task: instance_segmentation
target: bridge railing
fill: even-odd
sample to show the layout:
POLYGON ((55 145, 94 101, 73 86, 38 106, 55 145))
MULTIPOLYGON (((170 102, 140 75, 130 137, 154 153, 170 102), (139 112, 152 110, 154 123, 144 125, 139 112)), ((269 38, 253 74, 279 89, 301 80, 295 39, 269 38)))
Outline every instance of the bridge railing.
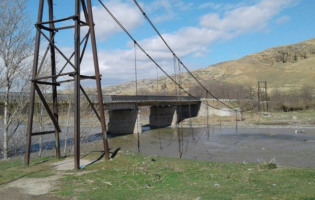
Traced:
MULTIPOLYGON (((126 102, 145 101, 196 101, 196 99, 192 97, 186 96, 160 96, 144 95, 140 95, 134 96, 130 95, 104 95, 103 100, 105 102, 126 102)), ((197 101, 200 100, 199 98, 197 101)))
MULTIPOLYGON (((142 95, 136 95, 138 96, 132 95, 103 95, 103 102, 105 103, 118 102, 136 102, 161 101, 178 101, 176 102, 183 101, 200 101, 200 99, 196 98, 198 99, 188 96, 164 96, 142 95)), ((25 93, 12 92, 9 96, 9 101, 11 102, 15 102, 19 101, 21 97, 24 99, 29 97, 29 93, 25 93)), ((64 102, 65 101, 71 100, 74 96, 71 94, 58 94, 58 101, 64 102)), ((95 94, 89 94, 88 96, 92 102, 97 102, 97 95, 95 94)), ((4 102, 5 98, 5 94, 4 92, 0 92, 0 102, 4 102)), ((43 94, 48 100, 53 98, 51 93, 50 93, 43 94)))

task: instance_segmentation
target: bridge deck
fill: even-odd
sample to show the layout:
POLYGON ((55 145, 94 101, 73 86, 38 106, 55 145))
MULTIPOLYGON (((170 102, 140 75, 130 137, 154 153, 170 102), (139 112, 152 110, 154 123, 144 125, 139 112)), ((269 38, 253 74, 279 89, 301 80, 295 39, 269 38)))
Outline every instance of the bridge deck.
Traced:
MULTIPOLYGON (((140 106, 161 105, 175 105, 186 104, 184 105, 193 104, 197 104, 201 102, 200 98, 195 98, 188 96, 160 96, 154 95, 156 96, 150 95, 103 95, 103 103, 106 104, 114 104, 131 103, 135 103, 140 106)), ((9 101, 12 102, 17 102, 22 98, 20 97, 26 98, 30 95, 26 93, 19 94, 21 93, 10 93, 9 97, 9 101)), ((58 100, 59 102, 63 102, 68 101, 73 99, 73 95, 69 94, 58 94, 58 100)), ((88 96, 93 103, 97 103, 97 95, 95 94, 89 94, 88 96)), ((45 97, 48 102, 52 99, 52 94, 48 93, 49 94, 44 94, 45 97)), ((0 102, 4 102, 4 92, 0 92, 0 102)), ((83 94, 81 98, 84 98, 83 94)))
POLYGON ((151 105, 170 105, 191 104, 196 104, 200 103, 200 99, 192 98, 194 97, 184 96, 156 96, 140 95, 136 96, 118 95, 105 95, 103 98, 104 104, 108 104, 127 103, 135 103, 140 106, 151 105))

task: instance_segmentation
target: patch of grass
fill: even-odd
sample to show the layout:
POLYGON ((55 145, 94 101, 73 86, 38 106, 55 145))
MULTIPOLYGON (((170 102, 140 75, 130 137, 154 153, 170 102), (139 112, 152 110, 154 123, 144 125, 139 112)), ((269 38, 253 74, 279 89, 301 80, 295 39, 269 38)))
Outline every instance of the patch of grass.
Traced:
POLYGON ((260 165, 259 166, 260 169, 265 169, 270 170, 277 169, 278 167, 276 163, 276 161, 277 160, 273 159, 268 162, 262 161, 264 160, 259 161, 260 165))
MULTIPOLYGON (((114 160, 101 162, 90 165, 80 172, 88 171, 90 173, 75 173, 71 174, 67 173, 58 181, 58 187, 51 194, 64 198, 89 199, 182 199, 244 199, 311 199, 315 197, 314 185, 315 185, 315 169, 293 168, 286 168, 278 167, 275 161, 263 162, 259 164, 221 163, 215 163, 178 159, 144 156, 128 152, 120 151, 117 155, 114 160)), ((42 163, 43 159, 32 161, 30 167, 24 167, 23 162, 18 160, 0 161, 0 187, 6 183, 24 177, 40 178, 49 176, 55 174, 50 165, 59 160, 53 159, 42 163)), ((87 156, 97 157, 97 154, 87 156)))
POLYGON ((22 163, 18 160, 3 160, 1 161, 0 162, 0 185, 11 181, 12 180, 13 180, 20 176, 15 170, 16 169, 21 167, 22 165, 22 163))
POLYGON ((95 172, 88 173, 80 176, 68 175, 60 181, 60 190, 54 194, 66 197, 77 197, 77 199, 186 199, 195 199, 199 197, 202 199, 292 199, 307 198, 315 196, 314 187, 315 181, 315 171, 312 169, 300 169, 278 168, 276 164, 271 162, 266 165, 266 168, 262 168, 259 164, 255 165, 251 164, 223 164, 166 158, 144 157, 140 155, 132 155, 125 152, 120 154, 113 161, 98 163, 87 167, 87 170, 95 170, 95 172))
POLYGON ((53 175, 54 175, 53 171, 49 170, 49 165, 50 163, 55 161, 55 159, 43 158, 37 158, 39 159, 34 159, 30 161, 30 166, 24 166, 24 162, 25 161, 16 159, 8 160, 1 160, 0 163, 0 186, 5 184, 19 179, 25 177, 36 178, 47 177, 53 175))

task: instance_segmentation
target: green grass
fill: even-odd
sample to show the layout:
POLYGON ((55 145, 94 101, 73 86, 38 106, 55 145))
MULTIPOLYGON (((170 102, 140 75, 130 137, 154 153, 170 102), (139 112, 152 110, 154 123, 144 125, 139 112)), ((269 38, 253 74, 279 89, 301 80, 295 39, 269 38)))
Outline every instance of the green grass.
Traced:
MULTIPOLYGON (((62 178, 58 180, 58 186, 50 195, 66 198, 87 199, 178 199, 184 200, 190 199, 232 199, 315 199, 315 170, 304 168, 287 168, 279 167, 274 163, 244 164, 232 163, 228 164, 196 161, 188 160, 167 158, 144 156, 121 151, 112 161, 100 162, 86 167, 86 169, 78 172, 88 172, 81 174, 71 170, 65 172, 62 178)), ((40 163, 41 160, 33 160, 30 167, 24 167, 22 161, 17 160, 3 161, 0 162, 0 188, 6 183, 24 177, 40 178, 52 175, 58 172, 52 170, 51 165, 58 160, 54 159, 40 163)))
POLYGON ((246 164, 224 164, 184 160, 163 158, 153 158, 157 161, 151 161, 151 157, 145 157, 138 155, 121 155, 111 162, 103 162, 87 167, 87 170, 95 170, 97 171, 79 176, 67 175, 60 181, 61 186, 59 191, 54 194, 66 197, 71 197, 75 196, 79 199, 195 199, 199 197, 202 199, 298 199, 315 198, 315 171, 312 169, 302 169, 278 168, 270 163, 266 166, 246 164))
POLYGON ((21 160, 16 159, 8 160, 0 160, 0 186, 19 179, 24 177, 33 178, 38 178, 47 177, 55 174, 54 172, 50 170, 49 165, 53 162, 57 160, 55 159, 51 160, 47 158, 38 158, 40 159, 35 159, 30 162, 30 166, 29 167, 25 167, 23 161, 21 160), (43 161, 47 161, 48 162, 43 162, 43 161))

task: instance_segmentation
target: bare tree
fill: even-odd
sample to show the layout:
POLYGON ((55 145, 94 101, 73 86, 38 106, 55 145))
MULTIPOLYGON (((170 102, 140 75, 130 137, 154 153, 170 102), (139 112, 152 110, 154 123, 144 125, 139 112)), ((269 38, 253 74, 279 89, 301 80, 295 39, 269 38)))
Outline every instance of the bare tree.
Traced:
POLYGON ((307 85, 303 85, 301 89, 301 95, 305 110, 306 109, 308 109, 308 108, 313 106, 313 89, 312 87, 307 85))
POLYGON ((31 32, 30 19, 26 12, 27 0, 12 0, 10 1, 1 1, 0 6, 0 65, 1 69, 0 72, 1 82, 3 86, 3 90, 5 91, 4 108, 4 114, 3 121, 4 125, 3 132, 3 138, 4 142, 3 147, 3 158, 8 159, 8 143, 10 138, 9 135, 9 128, 13 118, 22 107, 17 106, 11 109, 9 100, 10 92, 14 91, 18 92, 22 90, 20 86, 26 86, 21 81, 28 77, 26 72, 28 71, 26 66, 30 56, 32 54, 33 38, 31 32))

